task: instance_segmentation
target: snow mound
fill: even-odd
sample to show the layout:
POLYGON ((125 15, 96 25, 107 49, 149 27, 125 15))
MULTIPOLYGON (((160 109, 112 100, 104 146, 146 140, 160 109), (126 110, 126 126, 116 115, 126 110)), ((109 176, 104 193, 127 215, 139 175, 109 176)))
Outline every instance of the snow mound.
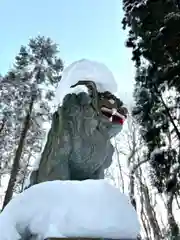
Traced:
POLYGON ((61 104, 63 99, 65 95, 71 92, 74 92, 87 91, 86 87, 80 86, 74 89, 70 88, 71 86, 75 84, 79 81, 81 80, 88 81, 90 80, 95 82, 98 90, 99 92, 110 91, 110 92, 115 94, 117 91, 117 84, 113 75, 111 71, 103 64, 98 62, 85 59, 83 59, 78 61, 74 62, 66 68, 65 69, 62 74, 62 78, 57 88, 56 93, 56 100, 57 104, 61 104))
POLYGON ((39 239, 45 239, 49 237, 73 237, 110 238, 117 239, 126 238, 135 239, 140 231, 140 227, 135 210, 129 202, 128 198, 117 189, 104 180, 86 180, 84 181, 53 181, 41 183, 33 186, 20 194, 11 201, 0 215, 0 240, 18 240, 28 232, 35 235, 37 234, 39 239))

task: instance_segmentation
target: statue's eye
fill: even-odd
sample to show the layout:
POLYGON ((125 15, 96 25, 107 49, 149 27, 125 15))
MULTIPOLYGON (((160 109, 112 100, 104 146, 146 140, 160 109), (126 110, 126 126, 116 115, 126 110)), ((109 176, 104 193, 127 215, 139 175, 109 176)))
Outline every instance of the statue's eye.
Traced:
POLYGON ((108 101, 112 104, 116 103, 115 102, 115 100, 113 99, 108 99, 108 101))

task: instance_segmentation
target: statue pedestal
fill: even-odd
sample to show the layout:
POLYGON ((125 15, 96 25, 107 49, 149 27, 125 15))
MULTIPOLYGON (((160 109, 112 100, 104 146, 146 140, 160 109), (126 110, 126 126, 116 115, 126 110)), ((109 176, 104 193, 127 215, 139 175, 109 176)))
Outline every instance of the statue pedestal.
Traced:
POLYGON ((140 230, 137 214, 129 201, 129 199, 116 188, 104 180, 87 180, 83 181, 51 181, 38 184, 31 187, 14 198, 4 209, 0 216, 0 240, 17 240, 21 239, 36 240, 40 239, 43 240, 97 240, 135 240, 140 230))

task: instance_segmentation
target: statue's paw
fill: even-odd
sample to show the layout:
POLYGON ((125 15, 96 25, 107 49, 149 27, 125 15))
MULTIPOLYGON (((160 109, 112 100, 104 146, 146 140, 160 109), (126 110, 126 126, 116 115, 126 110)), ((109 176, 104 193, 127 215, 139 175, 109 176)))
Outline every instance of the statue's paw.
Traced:
POLYGON ((90 96, 88 96, 90 95, 84 92, 79 92, 81 93, 75 94, 76 93, 68 94, 64 97, 63 104, 63 105, 66 109, 67 107, 70 108, 68 107, 73 106, 76 107, 74 106, 90 105, 92 100, 90 96))
POLYGON ((78 101, 77 103, 77 95, 75 93, 71 93, 69 94, 68 94, 64 97, 63 102, 63 106, 65 107, 69 107, 71 105, 77 105, 78 101))
POLYGON ((81 112, 81 106, 78 99, 77 95, 74 93, 70 94, 67 94, 64 98, 62 108, 63 114, 65 114, 67 116, 78 117, 81 112))
POLYGON ((78 94, 77 97, 78 101, 80 105, 89 105, 90 104, 92 99, 90 98, 92 97, 88 96, 90 95, 84 92, 82 92, 78 94))
POLYGON ((92 100, 88 93, 83 92, 81 92, 77 94, 74 93, 66 95, 64 99, 62 108, 63 114, 74 117, 77 117, 83 119, 88 116, 88 118, 93 116, 94 115, 94 111, 92 107, 91 106, 92 100))

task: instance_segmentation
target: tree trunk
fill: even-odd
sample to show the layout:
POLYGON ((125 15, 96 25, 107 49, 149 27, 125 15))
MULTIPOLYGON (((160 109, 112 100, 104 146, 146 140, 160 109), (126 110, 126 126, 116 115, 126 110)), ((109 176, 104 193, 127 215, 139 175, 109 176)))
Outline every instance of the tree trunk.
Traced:
POLYGON ((10 178, 8 184, 7 190, 5 196, 3 204, 3 210, 5 206, 6 206, 11 199, 13 195, 13 191, 16 181, 16 180, 20 165, 20 161, 24 145, 27 133, 30 126, 30 123, 31 115, 33 107, 34 100, 32 97, 27 114, 24 120, 24 124, 22 132, 20 138, 18 148, 17 148, 13 162, 10 178))
POLYGON ((164 107, 168 117, 169 117, 170 121, 172 124, 174 128, 174 130, 177 136, 179 141, 180 141, 180 130, 179 132, 178 128, 175 123, 168 107, 165 102, 161 93, 158 89, 158 88, 155 83, 154 86, 156 92, 160 98, 162 103, 164 107))
POLYGON ((5 116, 2 120, 2 122, 0 126, 0 134, 2 132, 5 126, 6 121, 5 116))
POLYGON ((151 226, 152 232, 153 230, 154 239, 162 239, 161 232, 154 210, 151 204, 150 196, 149 195, 149 191, 148 187, 144 184, 142 182, 142 189, 144 196, 144 201, 145 207, 149 221, 149 222, 151 226))
POLYGON ((174 239, 178 237, 179 233, 179 229, 173 214, 172 206, 173 202, 173 195, 171 192, 167 198, 167 206, 168 222, 171 234, 171 237, 174 237, 174 239))

